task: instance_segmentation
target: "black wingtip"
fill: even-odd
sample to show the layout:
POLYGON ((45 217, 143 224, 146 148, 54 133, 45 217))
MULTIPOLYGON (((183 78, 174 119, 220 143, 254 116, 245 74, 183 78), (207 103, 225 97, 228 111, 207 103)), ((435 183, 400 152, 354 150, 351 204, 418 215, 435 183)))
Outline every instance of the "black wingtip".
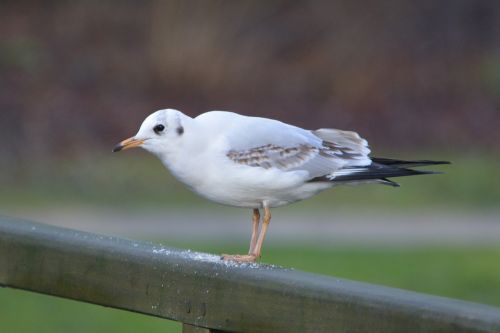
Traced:
POLYGON ((445 165, 452 164, 451 161, 426 161, 429 163, 425 165, 445 165))
POLYGON ((371 159, 373 163, 381 164, 386 166, 403 167, 416 167, 432 165, 445 165, 452 163, 449 161, 444 161, 422 160, 402 160, 386 158, 381 158, 373 157, 371 159))
POLYGON ((380 178, 380 183, 386 185, 394 187, 400 187, 400 184, 389 179, 385 178, 380 178))

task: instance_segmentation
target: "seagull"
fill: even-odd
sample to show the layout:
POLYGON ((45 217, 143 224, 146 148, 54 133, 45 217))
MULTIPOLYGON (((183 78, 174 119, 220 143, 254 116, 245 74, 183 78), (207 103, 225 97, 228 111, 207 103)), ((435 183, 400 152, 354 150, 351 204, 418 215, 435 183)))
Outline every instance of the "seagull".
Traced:
POLYGON ((450 163, 445 161, 420 160, 406 161, 394 159, 369 157, 370 151, 367 142, 355 132, 329 128, 308 130, 268 118, 246 116, 226 111, 210 111, 192 118, 175 109, 163 109, 150 114, 143 122, 135 136, 122 141, 114 147, 113 152, 140 147, 158 157, 172 175, 202 197, 221 204, 237 207, 248 208, 253 211, 251 240, 248 255, 222 255, 222 259, 244 262, 254 262, 261 257, 261 251, 271 218, 270 208, 282 206, 306 199, 338 185, 375 183, 392 186, 399 186, 391 177, 431 174, 437 172, 413 170, 413 167, 450 163), (264 214, 261 220, 260 209, 264 214))

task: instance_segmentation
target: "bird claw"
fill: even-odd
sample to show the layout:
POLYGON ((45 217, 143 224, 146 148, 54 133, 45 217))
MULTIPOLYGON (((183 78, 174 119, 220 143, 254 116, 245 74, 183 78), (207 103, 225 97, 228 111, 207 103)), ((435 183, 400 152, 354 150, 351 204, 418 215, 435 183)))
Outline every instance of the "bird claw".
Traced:
POLYGON ((249 254, 247 255, 236 255, 222 254, 221 257, 222 260, 226 261, 230 261, 243 262, 252 263, 256 262, 257 258, 257 256, 249 254))

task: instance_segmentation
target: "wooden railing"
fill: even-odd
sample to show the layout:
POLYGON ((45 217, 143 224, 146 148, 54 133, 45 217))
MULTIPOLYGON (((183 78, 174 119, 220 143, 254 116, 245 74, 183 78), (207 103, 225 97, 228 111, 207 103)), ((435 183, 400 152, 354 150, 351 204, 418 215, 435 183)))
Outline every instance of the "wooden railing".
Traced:
POLYGON ((221 261, 218 256, 164 247, 155 244, 111 237, 8 218, 0 216, 0 285, 32 291, 132 311, 182 322, 184 332, 385 332, 485 332, 500 333, 500 308, 411 292, 402 290, 316 275, 285 268, 256 264, 239 264, 221 261))

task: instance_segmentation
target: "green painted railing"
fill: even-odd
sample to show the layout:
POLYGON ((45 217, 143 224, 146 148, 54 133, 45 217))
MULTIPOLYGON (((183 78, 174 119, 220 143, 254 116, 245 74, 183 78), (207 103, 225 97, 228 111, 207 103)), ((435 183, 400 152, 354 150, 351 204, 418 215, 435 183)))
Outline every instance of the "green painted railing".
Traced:
POLYGON ((485 332, 500 333, 500 309, 488 306, 329 277, 315 275, 289 269, 265 265, 227 263, 213 255, 163 247, 155 244, 99 235, 3 217, 0 217, 0 285, 48 294, 180 321, 184 332, 375 332, 485 332))

